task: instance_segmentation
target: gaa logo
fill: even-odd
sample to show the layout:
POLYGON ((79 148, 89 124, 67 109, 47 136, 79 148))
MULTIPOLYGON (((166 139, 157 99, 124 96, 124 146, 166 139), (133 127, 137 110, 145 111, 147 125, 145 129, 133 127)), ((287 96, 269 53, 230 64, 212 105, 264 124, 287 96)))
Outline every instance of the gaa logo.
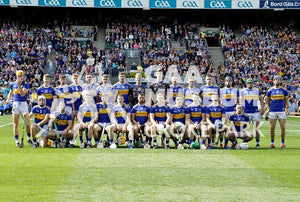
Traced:
POLYGON ((25 5, 32 5, 31 0, 16 0, 17 5, 18 4, 25 5))
POLYGON ((85 0, 72 0, 72 5, 77 6, 87 6, 87 4, 85 0))
POLYGON ((170 8, 171 7, 168 1, 164 0, 159 0, 155 1, 155 7, 166 8, 170 8))
POLYGON ((185 7, 198 7, 197 3, 194 1, 183 1, 182 6, 185 7))
POLYGON ((44 4, 48 6, 60 6, 60 4, 58 0, 44 0, 44 4))
POLYGON ((113 0, 100 0, 99 4, 101 5, 99 6, 106 7, 115 7, 116 6, 113 0))
POLYGON ((253 4, 249 1, 239 1, 237 4, 238 7, 241 8, 253 8, 253 4))
POLYGON ((127 3, 128 6, 133 7, 142 7, 143 5, 140 0, 128 0, 127 3))
POLYGON ((213 8, 226 8, 226 6, 223 1, 211 1, 210 3, 210 7, 213 8))

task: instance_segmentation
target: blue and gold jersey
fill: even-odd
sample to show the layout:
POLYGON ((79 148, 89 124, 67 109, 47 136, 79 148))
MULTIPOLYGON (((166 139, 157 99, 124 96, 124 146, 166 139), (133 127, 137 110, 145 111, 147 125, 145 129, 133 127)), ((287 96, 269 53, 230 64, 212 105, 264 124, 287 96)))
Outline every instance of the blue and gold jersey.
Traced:
POLYGON ((258 112, 258 107, 259 97, 262 95, 260 90, 258 88, 254 88, 250 89, 246 88, 241 90, 240 95, 242 99, 242 103, 241 103, 244 108, 244 112, 247 113, 254 113, 258 112))
POLYGON ((83 90, 81 86, 79 85, 75 85, 73 84, 69 87, 71 87, 72 93, 74 104, 75 110, 78 111, 81 104, 82 104, 81 93, 83 90))
POLYGON ((53 87, 49 86, 49 87, 42 86, 38 88, 36 92, 37 92, 37 96, 43 95, 44 97, 45 95, 46 101, 46 106, 48 106, 51 110, 53 100, 56 95, 55 90, 53 87))
POLYGON ((145 124, 148 120, 148 116, 150 112, 149 106, 148 108, 146 105, 135 104, 137 105, 133 106, 132 110, 131 111, 132 114, 135 114, 135 121, 139 122, 141 125, 145 124))
MULTIPOLYGON (((13 94, 13 101, 22 102, 26 102, 27 100, 28 92, 23 96, 21 96, 20 92, 20 88, 19 90, 17 82, 15 82, 11 84, 10 89, 12 90, 13 94)), ((22 83, 21 86, 26 89, 28 90, 29 89, 29 85, 24 83, 22 83)))
POLYGON ((220 90, 220 95, 221 103, 224 107, 225 108, 225 112, 232 112, 236 110, 235 108, 236 106, 237 100, 239 97, 239 90, 235 88, 229 88, 225 87, 220 90))
POLYGON ((220 91, 218 87, 214 86, 202 86, 200 89, 200 95, 202 98, 202 102, 204 106, 209 106, 212 102, 211 97, 212 99, 212 95, 216 93, 217 93, 219 97, 220 95, 220 91))
POLYGON ((171 108, 171 111, 170 109, 172 116, 173 114, 173 123, 176 122, 182 122, 180 123, 185 124, 185 119, 187 114, 188 116, 189 112, 188 109, 184 106, 178 107, 174 106, 176 107, 171 108))
POLYGON ((62 100, 66 103, 66 106, 70 106, 71 108, 72 104, 72 96, 73 98, 72 93, 73 93, 71 87, 66 85, 62 86, 59 86, 55 88, 55 92, 57 96, 57 98, 59 101, 62 100))
POLYGON ((188 88, 184 89, 184 96, 185 102, 185 106, 190 106, 188 105, 192 104, 193 100, 192 102, 192 95, 195 94, 199 95, 200 91, 200 89, 196 88, 188 88))
POLYGON ((214 106, 212 105, 208 105, 210 106, 206 107, 206 114, 207 114, 211 117, 209 117, 211 122, 214 124, 216 120, 221 120, 222 122, 222 115, 225 114, 225 110, 223 106, 221 105, 214 106))
MULTIPOLYGON (((89 105, 83 104, 82 106, 81 104, 78 111, 79 112, 77 113, 82 115, 82 121, 85 123, 90 121, 95 118, 96 118, 97 114, 98 115, 96 106, 94 105, 89 105)), ((80 117, 79 115, 78 117, 80 117)))
POLYGON ((233 122, 233 125, 236 132, 241 132, 245 127, 246 129, 247 123, 249 123, 249 118, 247 114, 243 113, 240 115, 236 114, 238 113, 234 113, 231 115, 230 116, 229 120, 233 122))
POLYGON ((270 99, 270 103, 269 110, 271 112, 285 112, 285 106, 284 101, 286 96, 287 97, 289 96, 287 91, 285 89, 281 88, 271 88, 267 93, 267 97, 271 98, 270 99))
POLYGON ((190 105, 188 108, 188 110, 190 115, 190 119, 195 123, 199 124, 202 120, 202 114, 205 114, 206 110, 204 106, 200 104, 201 105, 196 106, 190 105))
POLYGON ((127 114, 130 113, 130 108, 127 106, 121 105, 123 106, 119 105, 115 105, 112 110, 112 114, 113 112, 115 116, 118 124, 125 124, 127 118, 127 114))
MULTIPOLYGON (((34 123, 38 124, 39 123, 43 120, 44 120, 45 116, 48 114, 50 114, 50 108, 48 106, 42 107, 41 107, 38 105, 37 105, 33 107, 31 111, 34 115, 34 123)), ((42 128, 42 125, 41 126, 42 128)))
POLYGON ((126 83, 122 84, 119 82, 114 85, 114 90, 115 88, 117 90, 117 94, 122 95, 123 95, 124 99, 124 102, 127 106, 129 103, 129 90, 131 86, 130 84, 126 83))
POLYGON ((176 86, 176 87, 171 85, 170 88, 171 97, 175 104, 175 102, 176 96, 179 95, 183 95, 183 88, 180 86, 176 86))
POLYGON ((165 123, 167 119, 167 114, 170 113, 170 109, 169 107, 165 105, 160 107, 156 104, 154 105, 150 108, 150 114, 154 114, 154 120, 158 122, 159 123, 165 123))
POLYGON ((96 104, 98 113, 98 122, 101 123, 111 123, 110 115, 112 111, 112 107, 113 107, 112 105, 108 105, 101 102, 96 104))
POLYGON ((99 102, 102 102, 102 98, 103 96, 107 96, 108 98, 108 102, 109 104, 113 104, 115 101, 115 99, 117 95, 117 90, 113 89, 114 88, 111 85, 107 86, 100 85, 102 86, 99 86, 96 90, 97 95, 99 99, 99 102))
POLYGON ((55 120, 57 126, 57 130, 60 131, 61 131, 65 130, 68 126, 68 121, 72 121, 72 115, 67 112, 63 113, 59 113, 55 120))

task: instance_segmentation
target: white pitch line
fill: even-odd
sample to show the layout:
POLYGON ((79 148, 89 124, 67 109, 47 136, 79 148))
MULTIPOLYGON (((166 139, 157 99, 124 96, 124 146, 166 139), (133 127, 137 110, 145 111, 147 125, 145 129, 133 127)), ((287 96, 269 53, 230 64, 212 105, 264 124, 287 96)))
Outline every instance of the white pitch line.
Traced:
POLYGON ((13 125, 13 123, 10 123, 2 125, 1 124, 0 128, 11 125, 13 125))

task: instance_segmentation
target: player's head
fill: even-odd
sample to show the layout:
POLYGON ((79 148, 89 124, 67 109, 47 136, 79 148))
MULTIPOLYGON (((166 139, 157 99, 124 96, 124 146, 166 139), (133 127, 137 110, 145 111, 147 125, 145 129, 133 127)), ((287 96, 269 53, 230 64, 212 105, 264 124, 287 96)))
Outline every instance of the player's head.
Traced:
POLYGON ((84 96, 85 103, 86 102, 89 106, 92 102, 92 98, 93 99, 91 95, 88 94, 84 96))
POLYGON ((101 98, 103 104, 107 104, 108 102, 108 95, 104 94, 101 98))
POLYGON ((49 74, 46 74, 43 76, 43 80, 45 84, 50 84, 50 75, 49 74))
POLYGON ((199 94, 194 94, 193 93, 192 98, 193 103, 198 104, 199 104, 201 100, 199 94))
POLYGON ((60 85, 66 85, 66 80, 67 82, 66 77, 65 75, 64 75, 60 75, 59 77, 60 85))
POLYGON ((89 84, 93 83, 92 82, 92 74, 87 74, 86 77, 86 82, 89 84))
POLYGON ((211 74, 207 74, 206 77, 206 83, 209 87, 212 83, 212 78, 211 74))
POLYGON ((164 97, 162 93, 158 93, 157 96, 157 104, 160 106, 164 105, 164 97))
POLYGON ((177 95, 175 101, 175 105, 178 107, 182 106, 183 102, 183 97, 181 95, 177 95))
POLYGON ((172 79, 172 84, 173 86, 177 86, 178 82, 178 78, 175 76, 173 76, 172 79))
POLYGON ((216 93, 212 94, 212 102, 214 103, 218 103, 219 99, 218 95, 219 94, 216 93))
POLYGON ((62 113, 65 112, 66 105, 65 102, 61 101, 58 106, 59 113, 60 112, 62 113))
POLYGON ((109 76, 107 74, 103 74, 102 80, 103 84, 108 84, 109 82, 109 76))
POLYGON ((117 103, 119 104, 123 104, 124 103, 124 99, 123 95, 119 94, 117 96, 117 103))
POLYGON ((142 80, 142 74, 141 73, 137 73, 135 76, 136 83, 137 82, 141 82, 142 80))
POLYGON ((277 75, 275 77, 274 75, 273 81, 275 86, 278 87, 281 85, 281 76, 277 75))
POLYGON ((195 81, 194 77, 190 77, 192 78, 189 78, 189 88, 194 88, 195 86, 195 81))
POLYGON ((38 97, 38 104, 42 107, 44 107, 46 102, 46 100, 45 96, 41 95, 38 97))
POLYGON ((232 84, 232 78, 230 76, 226 76, 225 79, 225 86, 228 88, 230 88, 232 84))
POLYGON ((252 89, 253 87, 253 79, 252 78, 248 78, 246 81, 247 88, 252 89))
POLYGON ((24 76, 24 71, 20 70, 19 69, 16 73, 17 80, 22 80, 24 76))
POLYGON ((78 84, 79 76, 79 75, 75 73, 73 74, 72 75, 72 79, 75 84, 78 84))
POLYGON ((124 72, 120 72, 118 77, 120 82, 123 83, 125 82, 125 79, 126 77, 124 72))
POLYGON ((138 96, 138 100, 139 104, 144 104, 145 102, 145 95, 143 93, 139 93, 138 96))
POLYGON ((236 110, 237 114, 241 114, 243 111, 243 106, 241 104, 237 104, 236 106, 236 110))
POLYGON ((156 72, 157 81, 160 81, 158 82, 162 81, 163 77, 163 73, 162 69, 157 69, 156 72))

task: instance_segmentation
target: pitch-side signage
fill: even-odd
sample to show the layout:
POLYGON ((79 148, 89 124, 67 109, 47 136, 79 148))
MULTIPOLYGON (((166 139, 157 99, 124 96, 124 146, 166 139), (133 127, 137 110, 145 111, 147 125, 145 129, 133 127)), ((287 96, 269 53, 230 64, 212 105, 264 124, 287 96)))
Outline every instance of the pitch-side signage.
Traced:
POLYGON ((66 5, 66 0, 39 0, 39 6, 45 6, 49 7, 47 6, 54 7, 65 7, 66 5))
POLYGON ((176 8, 176 1, 174 0, 150 0, 149 5, 150 8, 176 8))
POLYGON ((295 9, 299 9, 300 7, 300 1, 298 0, 261 0, 260 3, 260 8, 265 9, 295 9))
POLYGON ((122 8, 149 8, 149 0, 122 0, 122 8))
POLYGON ((83 7, 94 7, 94 0, 66 0, 66 7, 80 7, 78 8, 83 7))
POLYGON ((202 0, 177 0, 177 8, 188 9, 203 9, 204 7, 204 1, 202 0))
POLYGON ((260 4, 259 0, 232 0, 232 8, 235 9, 259 9, 259 2, 260 4))
POLYGON ((231 2, 232 4, 231 0, 205 0, 204 4, 205 8, 210 9, 231 9, 231 2))
POLYGON ((111 8, 120 8, 121 6, 121 0, 94 0, 94 3, 95 7, 111 8))

